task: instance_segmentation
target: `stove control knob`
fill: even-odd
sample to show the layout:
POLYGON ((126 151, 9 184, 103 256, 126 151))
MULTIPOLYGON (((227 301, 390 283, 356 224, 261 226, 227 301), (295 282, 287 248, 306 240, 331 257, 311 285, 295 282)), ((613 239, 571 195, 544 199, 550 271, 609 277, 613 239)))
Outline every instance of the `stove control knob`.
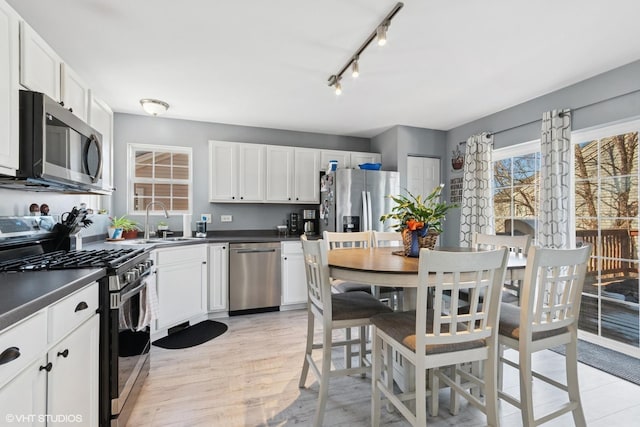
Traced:
POLYGON ((145 260, 144 263, 147 269, 151 269, 154 263, 153 264, 153 260, 149 259, 147 260, 145 260))
POLYGON ((145 264, 143 263, 139 263, 136 267, 140 275, 142 275, 147 269, 145 264))
POLYGON ((131 269, 125 273, 126 281, 130 283, 130 282, 134 282, 139 276, 139 271, 134 268, 131 269))

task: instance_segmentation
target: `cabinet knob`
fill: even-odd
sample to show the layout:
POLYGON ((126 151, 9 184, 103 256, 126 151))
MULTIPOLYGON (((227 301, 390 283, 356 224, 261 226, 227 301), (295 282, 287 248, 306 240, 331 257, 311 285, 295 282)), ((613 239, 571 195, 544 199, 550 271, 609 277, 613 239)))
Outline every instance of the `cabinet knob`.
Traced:
POLYGON ((44 370, 48 372, 50 372, 53 366, 51 362, 49 362, 44 366, 40 366, 39 369, 40 371, 44 370))
POLYGON ((64 101, 60 101, 59 104, 60 105, 64 107, 64 101))
POLYGON ((68 110, 72 113, 73 113, 73 109, 71 106, 68 110))
POLYGON ((67 358, 69 353, 69 350, 67 349, 63 350, 65 351, 59 352, 57 354, 58 357, 61 356, 65 358, 67 358))
POLYGON ((296 200, 299 200, 298 196, 297 198, 296 196, 296 200))
POLYGON ((240 199, 243 200, 243 196, 241 196, 240 199))
POLYGON ((0 354, 0 365, 2 365, 10 362, 18 358, 21 354, 18 347, 10 347, 6 349, 0 354))
POLYGON ((235 196, 232 196, 232 199, 235 199, 235 196))
POLYGON ((287 257, 282 258, 285 260, 287 260, 287 257))
POLYGON ((291 200, 291 197, 289 197, 288 200, 291 200))

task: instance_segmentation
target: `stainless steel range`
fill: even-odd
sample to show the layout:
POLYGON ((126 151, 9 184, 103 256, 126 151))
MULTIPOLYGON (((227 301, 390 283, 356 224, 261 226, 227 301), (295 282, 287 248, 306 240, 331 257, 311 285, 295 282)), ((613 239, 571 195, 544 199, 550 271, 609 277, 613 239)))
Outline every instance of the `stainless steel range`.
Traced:
POLYGON ((54 249, 60 246, 60 234, 43 230, 38 226, 39 220, 35 218, 0 217, 0 271, 32 271, 80 268, 106 268, 107 275, 99 281, 100 289, 100 426, 124 426, 149 370, 149 351, 150 347, 149 314, 146 299, 147 286, 154 280, 155 267, 147 252, 143 249, 120 248, 116 249, 68 251, 54 249))

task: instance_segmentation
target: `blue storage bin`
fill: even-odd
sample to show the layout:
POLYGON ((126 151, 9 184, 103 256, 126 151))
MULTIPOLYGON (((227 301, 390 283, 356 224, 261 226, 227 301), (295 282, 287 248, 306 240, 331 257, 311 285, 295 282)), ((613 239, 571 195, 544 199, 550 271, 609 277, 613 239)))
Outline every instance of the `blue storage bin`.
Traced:
POLYGON ((382 165, 380 164, 382 163, 362 163, 364 164, 359 164, 359 168, 361 169, 368 170, 380 170, 382 165))

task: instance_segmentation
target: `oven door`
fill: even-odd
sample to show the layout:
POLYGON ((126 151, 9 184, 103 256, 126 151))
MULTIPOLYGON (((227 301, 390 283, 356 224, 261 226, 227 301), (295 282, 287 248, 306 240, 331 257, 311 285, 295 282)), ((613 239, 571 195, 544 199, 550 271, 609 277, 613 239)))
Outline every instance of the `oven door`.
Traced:
POLYGON ((119 414, 129 398, 143 369, 148 368, 147 360, 150 347, 150 331, 148 326, 140 327, 144 322, 144 315, 146 308, 146 288, 155 276, 150 272, 117 292, 111 293, 110 328, 110 379, 111 411, 113 417, 119 414))

